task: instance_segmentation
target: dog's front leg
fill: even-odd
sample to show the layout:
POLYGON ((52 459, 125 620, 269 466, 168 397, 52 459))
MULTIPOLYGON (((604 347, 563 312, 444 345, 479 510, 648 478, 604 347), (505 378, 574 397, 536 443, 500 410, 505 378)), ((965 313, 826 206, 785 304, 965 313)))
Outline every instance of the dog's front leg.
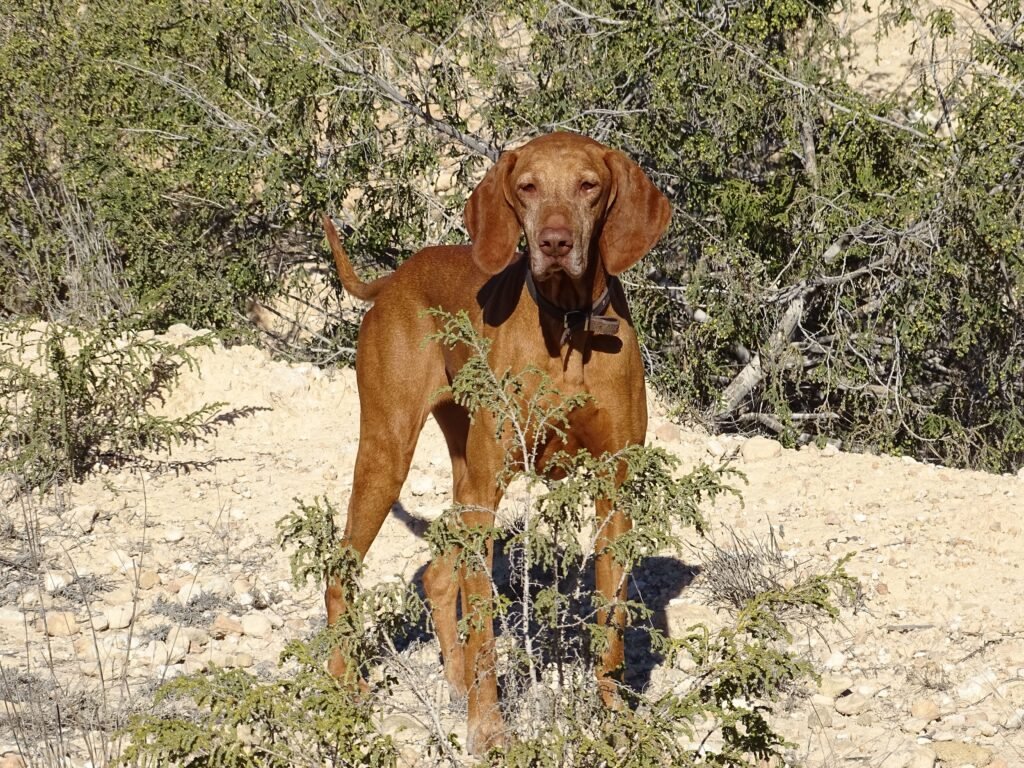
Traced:
POLYGON ((619 693, 624 665, 624 632, 626 613, 623 604, 627 597, 627 571, 608 550, 609 544, 631 529, 631 520, 620 511, 614 510, 607 499, 599 499, 596 504, 599 528, 595 546, 595 586, 606 606, 597 611, 597 622, 605 628, 605 644, 596 668, 598 686, 602 702, 609 707, 618 707, 622 704, 619 693))

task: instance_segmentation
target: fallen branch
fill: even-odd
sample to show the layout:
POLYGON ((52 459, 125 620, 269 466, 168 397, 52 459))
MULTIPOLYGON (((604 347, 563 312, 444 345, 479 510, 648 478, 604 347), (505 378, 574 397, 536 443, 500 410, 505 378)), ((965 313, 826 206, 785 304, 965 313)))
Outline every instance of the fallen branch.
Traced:
MULTIPOLYGON (((715 417, 721 418, 732 412, 760 383, 764 377, 759 351, 723 391, 715 417)), ((804 307, 804 297, 800 294, 790 303, 771 336, 765 354, 770 358, 777 358, 791 339, 801 318, 804 307)))

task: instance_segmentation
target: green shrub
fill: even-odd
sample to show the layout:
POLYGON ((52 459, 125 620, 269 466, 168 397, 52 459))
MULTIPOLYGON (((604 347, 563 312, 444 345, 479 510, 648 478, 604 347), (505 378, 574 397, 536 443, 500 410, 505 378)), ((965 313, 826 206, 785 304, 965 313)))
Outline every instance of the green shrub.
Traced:
POLYGON ((145 452, 166 450, 175 445, 201 439, 213 429, 212 419, 220 404, 210 404, 182 416, 159 415, 154 411, 176 383, 181 366, 194 367, 193 349, 211 344, 212 336, 196 336, 182 345, 122 332, 119 325, 111 323, 92 331, 51 323, 40 326, 17 324, 4 325, 0 339, 0 475, 13 481, 17 491, 44 490, 61 483, 81 480, 100 464, 115 465, 148 461, 145 452))

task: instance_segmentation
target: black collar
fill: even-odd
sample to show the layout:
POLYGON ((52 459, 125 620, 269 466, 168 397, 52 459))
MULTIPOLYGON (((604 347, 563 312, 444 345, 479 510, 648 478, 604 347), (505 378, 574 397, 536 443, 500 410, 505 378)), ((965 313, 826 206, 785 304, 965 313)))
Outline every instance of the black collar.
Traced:
POLYGON ((526 274, 526 284, 531 297, 542 311, 554 318, 562 321, 563 329, 560 346, 564 346, 576 331, 586 331, 602 335, 614 335, 618 333, 619 319, 605 316, 603 314, 610 304, 611 298, 608 284, 617 279, 613 276, 608 276, 608 283, 599 297, 591 306, 574 309, 565 309, 553 303, 540 294, 533 279, 531 271, 527 267, 526 274))

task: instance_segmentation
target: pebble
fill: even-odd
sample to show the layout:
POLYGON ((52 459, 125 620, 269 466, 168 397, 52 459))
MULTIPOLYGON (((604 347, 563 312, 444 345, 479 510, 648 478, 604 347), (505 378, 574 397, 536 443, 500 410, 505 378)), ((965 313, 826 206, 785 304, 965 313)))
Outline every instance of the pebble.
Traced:
POLYGON ((914 718, 930 722, 939 718, 940 714, 940 709, 937 703, 933 699, 922 698, 914 701, 911 706, 911 713, 914 718))
POLYGON ((26 768, 27 764, 23 757, 17 753, 11 752, 0 756, 0 768, 26 768))
POLYGON ((958 698, 963 702, 969 705, 977 704, 989 696, 994 694, 998 685, 998 676, 992 669, 985 669, 984 671, 970 678, 958 687, 956 691, 958 698))
POLYGON ((184 539, 185 535, 184 531, 180 528, 176 527, 169 527, 164 529, 162 540, 168 543, 177 543, 184 539))
POLYGON ((901 728, 905 733, 912 734, 918 734, 925 730, 928 725, 928 721, 924 719, 912 717, 903 721, 901 728))
POLYGON ((117 630, 129 627, 133 621, 135 613, 134 606, 130 605, 119 605, 113 606, 105 610, 104 614, 107 620, 109 628, 117 630))
POLYGON ((818 687, 820 693, 832 699, 836 699, 848 690, 853 686, 853 680, 845 676, 822 675, 818 687))
POLYGON ((235 593, 234 587, 224 575, 214 575, 202 581, 201 586, 202 592, 213 595, 226 598, 234 597, 235 593))
POLYGON ((214 638, 223 638, 228 635, 239 635, 243 634, 243 624, 236 618, 227 614, 217 614, 212 623, 210 629, 210 636, 214 638))
POLYGON ((150 569, 142 569, 138 576, 138 587, 142 590, 150 590, 161 583, 160 575, 157 571, 150 569))
POLYGON ((433 493, 435 486, 434 480, 430 476, 420 472, 413 472, 409 478, 409 490, 412 495, 418 497, 433 493))
POLYGON ((62 637, 66 637, 74 635, 80 630, 74 613, 69 611, 50 611, 45 614, 42 628, 48 636, 62 637))
POLYGON ((192 602, 199 599, 204 592, 200 585, 190 578, 178 591, 176 597, 177 601, 181 606, 186 607, 192 602))
POLYGON ((847 656, 839 651, 834 651, 822 664, 823 668, 832 671, 841 669, 847 664, 847 656))
POLYGON ((858 693, 852 693, 838 698, 835 703, 835 710, 842 715, 849 716, 859 714, 869 708, 871 703, 870 700, 858 693))
POLYGON ((725 455, 727 450, 724 444, 719 440, 715 438, 711 438, 705 443, 705 448, 709 455, 715 458, 720 458, 725 455))
POLYGON ((928 747, 918 747, 912 754, 911 758, 907 765, 907 768, 933 768, 937 759, 934 751, 928 747))
POLYGON ((937 759, 952 766, 963 766, 968 764, 976 766, 986 766, 991 760, 991 751, 979 745, 966 743, 961 741, 948 741, 940 743, 938 742, 931 745, 937 759))
POLYGON ((751 463, 768 460, 779 456, 782 452, 782 446, 778 441, 760 436, 755 436, 744 442, 740 452, 744 462, 751 463))
POLYGON ((136 568, 137 564, 133 558, 127 551, 116 549, 108 553, 106 557, 108 564, 114 568, 116 572, 128 573, 133 572, 136 568))
POLYGON ((66 517, 67 522, 75 532, 87 534, 92 532, 99 513, 97 509, 94 505, 82 505, 73 508, 66 517))
POLYGON ((679 426, 671 422, 665 422, 657 427, 654 433, 659 440, 666 443, 679 443, 681 436, 679 426))
POLYGON ((273 627, 270 619, 260 613, 249 613, 242 617, 240 624, 244 634, 251 637, 264 638, 271 634, 273 627))
POLYGON ((833 718, 831 708, 812 706, 807 717, 807 724, 812 730, 816 731, 823 728, 830 728, 833 724, 833 718))
POLYGON ((65 571, 48 571, 44 576, 44 588, 47 592, 52 593, 62 589, 68 586, 72 583, 73 579, 72 575, 65 571))

